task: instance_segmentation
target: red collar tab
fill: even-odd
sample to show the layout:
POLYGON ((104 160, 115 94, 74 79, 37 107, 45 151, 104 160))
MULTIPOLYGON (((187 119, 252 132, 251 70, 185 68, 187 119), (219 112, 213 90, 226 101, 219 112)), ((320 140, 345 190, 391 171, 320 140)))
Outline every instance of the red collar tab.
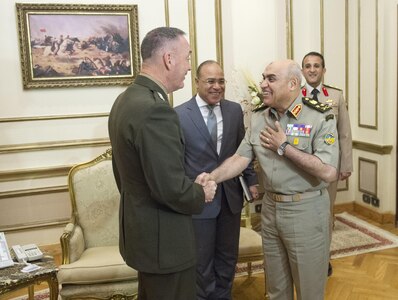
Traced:
POLYGON ((306 88, 303 88, 302 90, 302 94, 305 98, 307 96, 307 92, 306 88))
POLYGON ((297 119, 300 114, 302 110, 302 104, 297 104, 291 111, 292 115, 297 119))
POLYGON ((322 91, 324 95, 324 96, 328 97, 329 95, 326 88, 324 87, 322 87, 322 91))

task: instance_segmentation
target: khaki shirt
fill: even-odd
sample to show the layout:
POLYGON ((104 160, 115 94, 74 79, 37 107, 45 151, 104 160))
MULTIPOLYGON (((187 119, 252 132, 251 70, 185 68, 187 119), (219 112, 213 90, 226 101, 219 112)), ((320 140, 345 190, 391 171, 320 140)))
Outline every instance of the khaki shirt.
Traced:
POLYGON ((237 150, 237 154, 252 159, 257 156, 263 175, 265 191, 284 194, 293 194, 319 190, 328 186, 328 184, 320 179, 309 174, 304 170, 299 168, 291 161, 284 156, 280 156, 275 152, 262 146, 260 138, 260 131, 267 127, 275 128, 275 121, 278 120, 286 134, 288 140, 292 146, 297 148, 302 151, 316 156, 324 163, 337 168, 338 164, 339 151, 338 138, 336 127, 336 121, 332 112, 328 111, 324 113, 318 111, 304 104, 300 95, 292 104, 286 112, 285 115, 280 118, 275 110, 271 108, 253 113, 244 139, 237 150))

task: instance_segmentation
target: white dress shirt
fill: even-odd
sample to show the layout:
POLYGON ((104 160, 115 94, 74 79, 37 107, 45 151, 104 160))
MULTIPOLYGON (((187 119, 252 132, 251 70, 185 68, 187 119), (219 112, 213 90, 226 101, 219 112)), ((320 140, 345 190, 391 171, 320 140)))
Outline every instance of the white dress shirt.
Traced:
MULTIPOLYGON (((216 116, 217 120, 217 153, 219 154, 220 152, 223 133, 223 119, 221 110, 220 103, 217 103, 213 110, 216 116)), ((197 94, 196 97, 196 101, 198 106, 200 110, 205 123, 206 125, 207 123, 207 119, 209 114, 208 103, 206 102, 197 94)))

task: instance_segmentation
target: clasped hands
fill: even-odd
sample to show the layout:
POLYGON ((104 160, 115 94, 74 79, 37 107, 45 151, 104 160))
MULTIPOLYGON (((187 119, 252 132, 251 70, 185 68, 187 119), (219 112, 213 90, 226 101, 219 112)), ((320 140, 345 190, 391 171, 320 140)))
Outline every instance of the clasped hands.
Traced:
POLYGON ((203 188, 205 195, 205 202, 211 202, 213 199, 217 189, 217 185, 215 181, 211 179, 210 174, 208 173, 202 172, 204 173, 199 174, 194 182, 200 184, 203 188))
MULTIPOLYGON (((213 181, 215 185, 214 177, 213 179, 209 173, 202 172, 204 173, 199 174, 196 179, 195 182, 202 185, 204 188, 205 190, 205 186, 213 181)), ((250 186, 249 189, 251 194, 254 199, 258 199, 259 195, 257 184, 250 186)), ((210 202, 211 200, 210 201, 206 200, 206 202, 210 202)))
POLYGON ((280 145, 286 141, 286 135, 281 127, 280 123, 276 120, 275 125, 276 129, 275 130, 270 127, 266 127, 263 131, 262 129, 260 135, 261 144, 263 147, 269 149, 276 152, 280 145))

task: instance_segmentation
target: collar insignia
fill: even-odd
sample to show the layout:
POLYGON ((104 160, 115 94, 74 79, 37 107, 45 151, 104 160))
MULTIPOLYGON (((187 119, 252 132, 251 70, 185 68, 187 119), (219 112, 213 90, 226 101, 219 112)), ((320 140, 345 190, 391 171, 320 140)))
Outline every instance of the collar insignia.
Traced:
POLYGON ((297 104, 291 111, 292 115, 297 119, 300 114, 302 110, 302 104, 297 104))
POLYGON ((329 95, 327 89, 324 87, 322 87, 322 91, 324 95, 324 96, 328 97, 329 95))
POLYGON ((157 92, 159 96, 163 101, 167 102, 164 98, 162 94, 163 93, 157 92))

